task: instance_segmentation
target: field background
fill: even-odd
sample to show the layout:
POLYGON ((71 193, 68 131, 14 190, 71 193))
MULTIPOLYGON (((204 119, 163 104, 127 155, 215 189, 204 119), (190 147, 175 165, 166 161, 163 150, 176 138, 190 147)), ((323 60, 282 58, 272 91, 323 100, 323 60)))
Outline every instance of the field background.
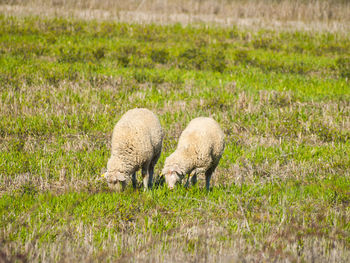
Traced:
POLYGON ((297 0, 293 1, 285 0, 162 0, 127 0, 123 1, 113 0, 100 1, 96 0, 21 0, 0 0, 0 12, 10 15, 19 15, 23 16, 36 15, 49 17, 56 16, 68 18, 73 17, 86 20, 96 19, 100 20, 111 20, 130 23, 147 23, 168 24, 179 23, 183 25, 197 23, 209 25, 216 25, 248 27, 253 30, 260 29, 287 29, 298 30, 350 32, 350 4, 348 0, 297 0))
POLYGON ((0 262, 98 262, 102 261, 139 262, 348 262, 350 255, 350 13, 350 4, 346 0, 284 1, 203 1, 126 1, 0 0, 0 262), (146 107, 157 113, 166 133, 162 155, 156 167, 157 177, 165 159, 175 148, 178 137, 191 119, 198 116, 211 116, 219 122, 226 135, 226 150, 213 178, 211 192, 199 187, 187 189, 180 187, 171 192, 159 183, 150 191, 128 189, 122 193, 110 192, 100 176, 110 155, 110 140, 113 127, 123 113, 134 107, 146 107))

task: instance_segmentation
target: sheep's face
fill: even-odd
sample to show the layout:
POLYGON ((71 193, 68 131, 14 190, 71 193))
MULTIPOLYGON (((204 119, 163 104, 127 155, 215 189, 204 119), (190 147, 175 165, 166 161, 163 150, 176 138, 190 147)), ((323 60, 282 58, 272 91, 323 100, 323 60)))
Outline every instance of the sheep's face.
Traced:
POLYGON ((174 171, 171 171, 165 175, 165 180, 169 189, 173 189, 177 183, 179 183, 181 180, 181 178, 178 173, 174 171))
POLYGON ((125 181, 124 175, 117 173, 115 173, 111 174, 107 172, 105 175, 106 180, 108 184, 108 187, 113 190, 118 191, 122 191, 125 186, 125 181))
POLYGON ((111 174, 107 172, 104 177, 105 177, 108 184, 115 184, 117 181, 117 176, 113 174, 111 174))

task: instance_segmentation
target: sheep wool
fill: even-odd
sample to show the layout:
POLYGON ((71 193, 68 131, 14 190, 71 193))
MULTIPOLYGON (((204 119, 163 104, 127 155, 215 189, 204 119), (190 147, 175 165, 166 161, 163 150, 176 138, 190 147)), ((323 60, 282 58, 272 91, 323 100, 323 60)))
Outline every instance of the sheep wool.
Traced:
POLYGON ((167 184, 170 189, 174 188, 175 184, 182 181, 183 178, 188 174, 193 184, 197 183, 197 176, 201 175, 205 175, 206 187, 209 191, 211 177, 220 160, 224 150, 225 145, 224 138, 224 134, 219 125, 214 119, 207 117, 200 117, 192 120, 185 129, 180 136, 177 148, 170 156, 166 158, 162 174, 165 178, 167 184))
POLYGON ((114 127, 112 138, 111 156, 108 161, 107 166, 107 170, 105 177, 110 188, 117 190, 123 190, 131 177, 134 189, 136 186, 136 171, 142 168, 143 184, 145 189, 151 187, 153 178, 154 168, 159 158, 161 153, 164 134, 158 118, 154 113, 147 109, 141 108, 136 108, 126 112, 114 127))

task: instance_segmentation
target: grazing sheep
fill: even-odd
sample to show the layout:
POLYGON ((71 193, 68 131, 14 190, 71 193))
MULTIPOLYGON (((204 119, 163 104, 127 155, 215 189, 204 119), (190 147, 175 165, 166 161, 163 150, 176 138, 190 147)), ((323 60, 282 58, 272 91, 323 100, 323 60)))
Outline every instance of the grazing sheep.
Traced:
POLYGON ((161 154, 163 136, 163 131, 157 116, 148 109, 136 108, 126 112, 114 127, 112 138, 112 143, 111 156, 107 164, 107 170, 105 177, 110 188, 120 191, 124 189, 127 183, 127 180, 132 179, 133 187, 136 188, 136 171, 142 168, 143 184, 145 189, 152 187, 152 180, 155 166, 161 154))
POLYGON ((211 176, 218 164, 224 150, 224 134, 219 125, 214 119, 205 117, 200 117, 192 120, 180 136, 177 148, 165 161, 165 164, 162 173, 169 188, 172 190, 177 182, 181 182, 184 177, 189 174, 187 181, 188 182, 190 175, 192 184, 197 183, 197 175, 205 175, 207 191, 209 189, 211 176))

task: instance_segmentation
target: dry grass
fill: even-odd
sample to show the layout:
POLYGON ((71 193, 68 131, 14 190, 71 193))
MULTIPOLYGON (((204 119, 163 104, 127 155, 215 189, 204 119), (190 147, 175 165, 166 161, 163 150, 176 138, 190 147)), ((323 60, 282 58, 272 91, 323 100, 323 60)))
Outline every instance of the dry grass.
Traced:
POLYGON ((255 29, 260 28, 328 31, 349 32, 350 24, 350 5, 349 1, 337 0, 283 1, 261 0, 240 1, 228 0, 215 1, 211 0, 193 0, 189 1, 181 0, 140 0, 116 1, 108 0, 104 1, 86 0, 82 1, 62 0, 32 0, 28 1, 8 0, 1 0, 0 5, 0 12, 9 15, 29 15, 74 17, 82 19, 103 19, 132 23, 156 23, 165 24, 180 23, 184 24, 195 23, 208 23, 229 26, 236 25, 255 29))

